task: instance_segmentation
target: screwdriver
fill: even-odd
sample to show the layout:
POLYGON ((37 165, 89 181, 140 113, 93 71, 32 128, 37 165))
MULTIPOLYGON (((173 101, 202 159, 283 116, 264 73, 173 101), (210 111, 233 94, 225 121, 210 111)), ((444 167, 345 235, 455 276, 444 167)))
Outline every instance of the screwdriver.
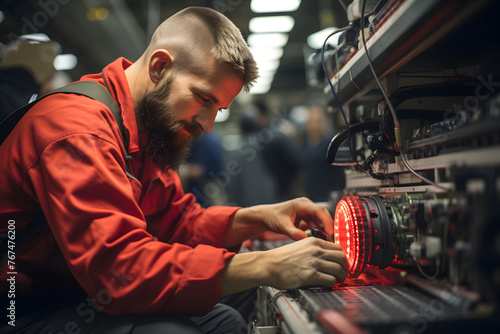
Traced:
POLYGON ((326 241, 333 242, 330 237, 326 233, 321 230, 317 228, 312 228, 311 231, 311 235, 315 237, 326 241))

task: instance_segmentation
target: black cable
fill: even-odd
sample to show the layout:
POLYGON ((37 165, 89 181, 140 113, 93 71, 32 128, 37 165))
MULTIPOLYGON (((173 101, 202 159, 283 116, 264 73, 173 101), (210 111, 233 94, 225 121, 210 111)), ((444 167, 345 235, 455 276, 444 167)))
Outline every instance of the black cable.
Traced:
MULTIPOLYGON (((353 163, 338 163, 335 165, 350 166, 355 163, 358 167, 362 171, 369 175, 365 170, 366 169, 361 166, 357 160, 355 152, 352 143, 351 138, 350 125, 347 119, 341 103, 336 94, 335 90, 331 81, 328 73, 326 69, 324 57, 325 50, 326 44, 329 38, 338 33, 346 31, 354 27, 355 26, 346 26, 348 27, 341 28, 327 36, 322 46, 321 53, 321 62, 323 71, 338 105, 344 120, 348 134, 348 143, 351 156, 353 163)), ((367 14, 367 16, 374 14, 375 10, 367 14)), ((361 15, 361 20, 363 20, 365 16, 361 15)))
POLYGON ((427 183, 435 186, 440 189, 445 190, 450 190, 445 188, 417 173, 409 164, 406 158, 405 153, 401 151, 401 136, 399 130, 399 121, 393 106, 391 102, 386 93, 384 88, 379 80, 377 75, 374 69, 372 60, 367 48, 366 43, 364 32, 364 23, 365 15, 364 15, 366 4, 366 0, 363 0, 361 12, 361 33, 363 45, 368 60, 369 66, 373 74, 375 80, 380 89, 389 108, 391 112, 394 121, 395 129, 396 145, 400 152, 400 156, 406 168, 413 174, 422 180, 427 183))
POLYGON ((324 55, 326 44, 329 38, 336 34, 341 32, 346 31, 352 28, 352 26, 347 26, 336 31, 328 35, 325 40, 322 47, 321 52, 321 62, 324 73, 333 94, 338 104, 345 123, 348 134, 348 143, 351 154, 352 159, 361 170, 364 170, 358 162, 352 145, 350 129, 350 125, 347 119, 341 103, 338 98, 325 66, 324 55))

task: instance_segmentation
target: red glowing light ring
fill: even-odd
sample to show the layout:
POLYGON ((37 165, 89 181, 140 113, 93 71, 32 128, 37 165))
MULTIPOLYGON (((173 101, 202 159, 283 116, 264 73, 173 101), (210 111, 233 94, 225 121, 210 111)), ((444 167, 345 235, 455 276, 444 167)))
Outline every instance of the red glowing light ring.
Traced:
POLYGON ((348 196, 343 198, 338 203, 335 214, 334 229, 335 242, 343 248, 346 254, 349 264, 349 275, 356 278, 366 266, 369 259, 370 247, 371 246, 369 220, 367 217, 367 212, 363 204, 357 196, 348 196))

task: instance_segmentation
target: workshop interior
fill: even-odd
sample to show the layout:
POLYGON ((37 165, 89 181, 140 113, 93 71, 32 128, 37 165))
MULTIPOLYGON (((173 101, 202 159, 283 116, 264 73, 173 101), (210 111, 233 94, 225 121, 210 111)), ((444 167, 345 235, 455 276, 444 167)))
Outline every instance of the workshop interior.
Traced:
MULTIPOLYGON (((497 25, 500 3, 494 0, 344 0, 262 1, 253 0, 177 1, 86 0, 82 1, 53 1, 49 7, 46 1, 2 1, 0 23, 2 50, 15 39, 25 36, 37 40, 58 42, 60 48, 56 70, 77 80, 83 74, 96 72, 119 56, 136 59, 159 22, 179 10, 190 5, 210 7, 228 16, 241 30, 252 50, 275 58, 269 63, 258 63, 264 72, 250 93, 242 93, 231 106, 229 114, 220 114, 215 127, 225 151, 237 152, 235 140, 242 137, 237 124, 254 101, 264 101, 290 123, 307 116, 306 104, 312 100, 323 108, 332 131, 322 155, 322 164, 334 166, 332 170, 343 175, 343 186, 328 189, 327 196, 317 201, 328 208, 334 220, 334 233, 329 237, 345 251, 349 266, 349 277, 329 288, 312 287, 288 290, 259 286, 255 321, 251 326, 254 334, 303 333, 492 333, 500 331, 500 39, 497 25), (262 24, 251 20, 278 17, 274 32, 258 32, 262 24), (258 37, 277 35, 277 39, 252 48, 258 37), (258 9, 265 2, 276 5, 276 12, 258 9)), ((243 251, 264 250, 282 246, 292 240, 258 238, 247 244, 243 251)), ((220 177, 212 183, 221 185, 226 180, 220 177)))

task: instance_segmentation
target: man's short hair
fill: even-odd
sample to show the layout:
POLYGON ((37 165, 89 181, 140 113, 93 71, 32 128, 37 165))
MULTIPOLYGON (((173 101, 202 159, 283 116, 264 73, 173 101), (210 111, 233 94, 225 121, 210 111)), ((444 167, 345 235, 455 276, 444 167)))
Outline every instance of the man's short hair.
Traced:
MULTIPOLYGON (((224 15, 212 9, 205 7, 189 7, 180 11, 165 21, 178 22, 178 19, 182 19, 186 17, 195 18, 208 28, 208 32, 212 35, 213 45, 210 52, 216 60, 230 65, 241 77, 246 91, 250 89, 252 85, 258 77, 258 70, 257 65, 239 29, 224 15)), ((188 63, 191 58, 189 54, 182 54, 180 64, 189 67, 188 63)), ((158 36, 153 35, 152 45, 156 44, 155 38, 160 36, 164 33, 168 34, 168 31, 161 31, 162 24, 158 30, 158 36)))

